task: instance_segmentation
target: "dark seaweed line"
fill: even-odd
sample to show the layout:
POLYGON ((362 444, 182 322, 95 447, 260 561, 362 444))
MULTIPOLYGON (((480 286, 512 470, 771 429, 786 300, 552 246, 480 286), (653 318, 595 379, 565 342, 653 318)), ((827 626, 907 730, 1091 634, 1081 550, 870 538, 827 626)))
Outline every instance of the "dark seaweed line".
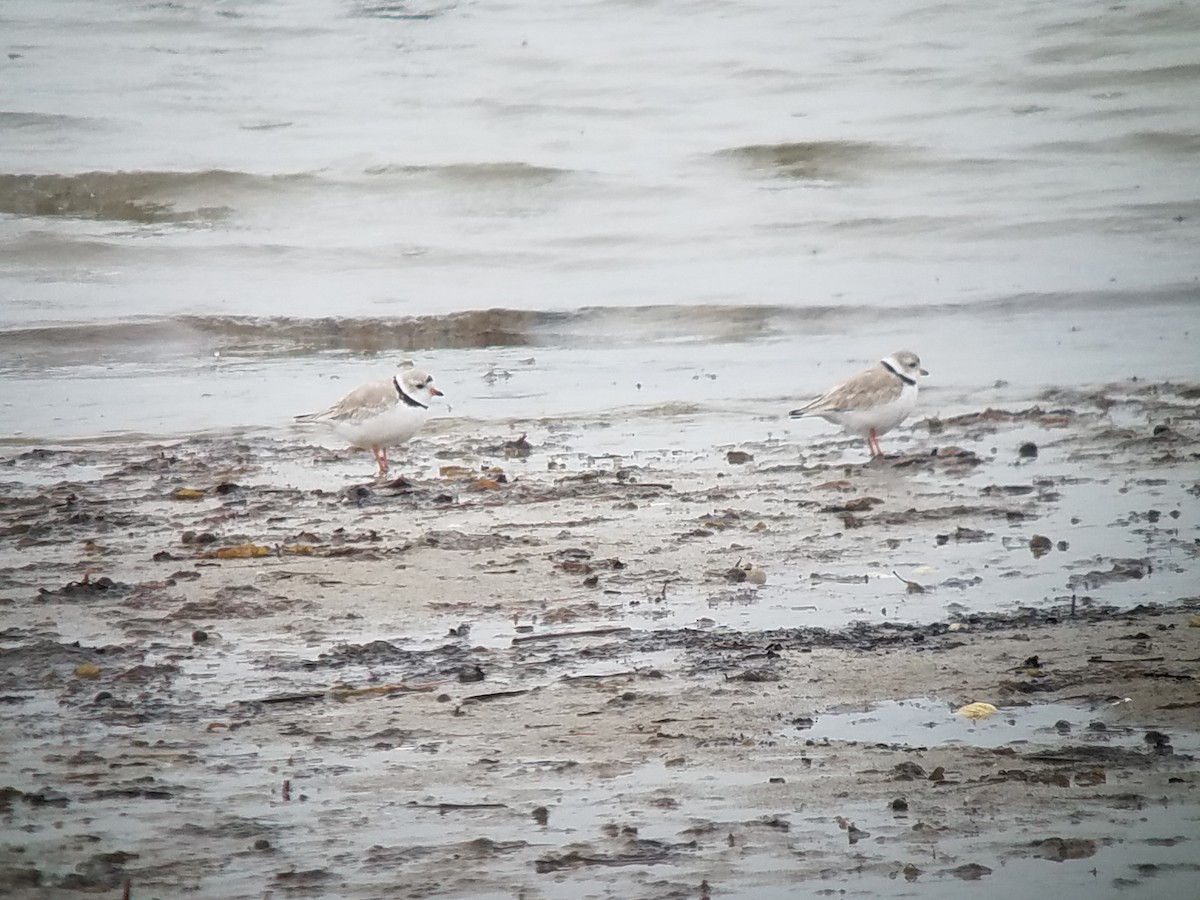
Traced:
POLYGON ((1090 624, 1111 619, 1153 617, 1200 609, 1199 596, 1179 599, 1171 604, 1141 604, 1127 609, 1111 605, 1096 606, 1084 603, 1087 598, 1061 598, 1049 606, 1023 608, 1015 612, 976 614, 948 621, 922 624, 892 623, 873 624, 857 622, 838 630, 810 627, 784 628, 752 632, 720 631, 686 628, 635 633, 624 641, 630 651, 650 652, 678 648, 707 651, 788 650, 817 648, 840 649, 874 649, 912 646, 928 639, 959 634, 958 628, 967 627, 971 633, 1090 624))
MULTIPOLYGON (((43 349, 53 354, 74 348, 219 345, 226 354, 347 351, 422 350, 486 347, 644 342, 648 334, 671 337, 709 334, 721 340, 750 341, 767 337, 811 332, 815 324, 824 329, 847 329, 880 318, 881 309, 866 305, 790 307, 786 306, 664 305, 632 307, 588 307, 567 311, 500 308, 468 310, 432 316, 398 317, 323 317, 183 316, 172 318, 143 318, 103 323, 11 328, 0 332, 0 353, 31 356, 43 349)), ((972 304, 917 306, 905 311, 908 316, 941 317, 960 311, 973 315, 992 313, 1009 315, 1048 309, 1172 305, 1200 303, 1200 285, 1184 284, 1131 294, 1121 291, 1010 295, 972 304)))

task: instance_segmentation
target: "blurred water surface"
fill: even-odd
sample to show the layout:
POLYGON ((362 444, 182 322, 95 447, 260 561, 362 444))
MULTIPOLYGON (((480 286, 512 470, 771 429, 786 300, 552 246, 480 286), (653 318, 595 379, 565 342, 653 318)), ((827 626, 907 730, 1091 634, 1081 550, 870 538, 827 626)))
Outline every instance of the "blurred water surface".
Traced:
POLYGON ((752 413, 773 414, 867 361, 905 345, 921 353, 947 403, 1004 380, 1016 390, 1127 377, 1200 377, 1192 335, 1200 325, 1200 5, 1172 2, 1120 5, 1074 0, 1006 4, 725 2, 364 2, 360 0, 230 0, 216 3, 7 0, 0 9, 0 368, 9 389, 0 401, 3 431, 27 441, 271 425, 333 399, 352 380, 419 357, 456 401, 455 413, 477 417, 609 412, 667 401, 753 404, 752 413), (485 379, 492 365, 514 377, 485 379))

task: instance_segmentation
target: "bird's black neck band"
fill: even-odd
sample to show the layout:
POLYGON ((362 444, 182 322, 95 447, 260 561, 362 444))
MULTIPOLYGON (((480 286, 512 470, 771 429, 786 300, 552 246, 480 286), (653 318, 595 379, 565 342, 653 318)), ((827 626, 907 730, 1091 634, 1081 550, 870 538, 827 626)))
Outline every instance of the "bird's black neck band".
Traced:
POLYGON ((899 378, 906 384, 912 386, 917 384, 916 379, 906 376, 896 369, 887 359, 881 360, 882 364, 891 372, 899 378))
POLYGON ((409 406, 424 409, 429 408, 406 393, 401 386, 397 378, 394 375, 393 382, 394 386, 402 402, 409 406))

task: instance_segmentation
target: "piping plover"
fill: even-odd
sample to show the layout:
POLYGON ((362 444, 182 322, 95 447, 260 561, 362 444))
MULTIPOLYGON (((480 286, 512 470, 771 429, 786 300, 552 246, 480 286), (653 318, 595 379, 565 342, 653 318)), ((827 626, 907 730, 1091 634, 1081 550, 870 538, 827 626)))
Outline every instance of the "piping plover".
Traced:
POLYGON ((387 448, 407 441, 419 430, 425 419, 431 398, 444 395, 433 384, 433 377, 418 368, 408 368, 389 379, 368 382, 357 387, 328 409, 294 417, 298 422, 321 422, 329 425, 354 448, 369 449, 378 464, 378 474, 381 478, 388 470, 387 448))
POLYGON ((902 349, 884 358, 878 363, 854 375, 806 405, 790 412, 790 417, 820 416, 850 433, 865 437, 873 457, 883 457, 883 452, 878 443, 878 437, 900 424, 915 408, 918 392, 917 377, 929 374, 921 367, 918 355, 902 349))

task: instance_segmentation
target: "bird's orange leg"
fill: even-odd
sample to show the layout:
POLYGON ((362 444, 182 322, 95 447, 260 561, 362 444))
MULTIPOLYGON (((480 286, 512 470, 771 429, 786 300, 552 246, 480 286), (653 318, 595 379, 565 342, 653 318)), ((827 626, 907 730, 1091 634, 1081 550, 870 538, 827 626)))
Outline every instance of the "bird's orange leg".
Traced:
POLYGON ((873 457, 883 457, 884 453, 878 443, 878 438, 875 428, 870 428, 868 435, 868 445, 873 457))
POLYGON ((388 469, 388 462, 386 456, 386 449, 383 449, 376 445, 372 445, 371 450, 372 454, 378 466, 378 477, 381 477, 387 473, 388 469))

